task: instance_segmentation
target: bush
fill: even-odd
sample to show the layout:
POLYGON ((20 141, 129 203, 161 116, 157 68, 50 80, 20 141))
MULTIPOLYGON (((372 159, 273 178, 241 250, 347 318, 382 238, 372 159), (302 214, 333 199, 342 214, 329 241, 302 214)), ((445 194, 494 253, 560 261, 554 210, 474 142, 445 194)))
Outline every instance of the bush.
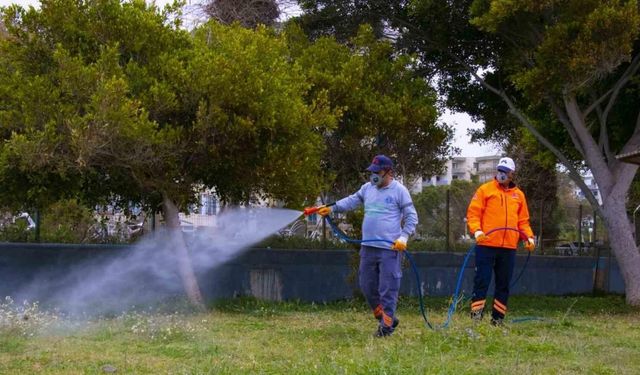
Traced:
POLYGON ((43 212, 40 233, 42 242, 63 243, 81 243, 86 242, 90 234, 92 228, 96 222, 91 209, 83 205, 74 199, 70 199, 57 202, 53 204, 43 212))
POLYGON ((24 220, 17 220, 14 222, 8 219, 0 228, 0 241, 7 242, 31 242, 35 240, 35 231, 29 228, 28 223, 24 220))
POLYGON ((282 249, 353 249, 352 245, 348 243, 338 241, 328 236, 326 243, 326 247, 321 239, 315 239, 298 236, 294 236, 286 237, 278 235, 274 235, 254 246, 259 248, 282 249))

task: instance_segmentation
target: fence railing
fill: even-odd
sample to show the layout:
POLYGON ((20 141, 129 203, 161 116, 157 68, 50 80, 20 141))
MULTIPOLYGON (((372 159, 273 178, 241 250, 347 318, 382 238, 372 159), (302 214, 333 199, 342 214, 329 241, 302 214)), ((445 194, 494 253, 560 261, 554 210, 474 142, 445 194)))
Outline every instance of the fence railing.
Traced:
MULTIPOLYGON (((91 214, 82 225, 75 223, 63 223, 41 227, 42 215, 23 213, 5 216, 4 220, 0 220, 0 241, 17 242, 108 243, 132 243, 163 224, 162 216, 138 211, 134 217, 120 212, 108 213, 91 214)), ((546 207, 543 202, 530 202, 530 221, 538 243, 536 254, 566 256, 609 256, 608 237, 602 221, 594 213, 590 206, 571 202, 562 202, 556 207, 546 207)), ((471 185, 462 188, 436 188, 429 194, 414 195, 414 203, 419 216, 419 225, 409 244, 411 251, 426 251, 460 252, 468 250, 473 241, 466 224, 466 210, 476 187, 471 185)), ((311 248, 331 248, 341 243, 318 215, 313 215, 295 221, 277 234, 279 247, 286 246, 286 241, 293 241, 293 247, 305 246, 303 241, 309 241, 311 248)), ((203 231, 216 226, 217 215, 213 212, 203 213, 198 210, 191 214, 179 214, 182 231, 188 235, 203 231)), ((344 215, 334 215, 339 228, 352 237, 360 238, 359 224, 351 224, 344 215)), ((48 219, 45 214, 44 223, 48 219)))

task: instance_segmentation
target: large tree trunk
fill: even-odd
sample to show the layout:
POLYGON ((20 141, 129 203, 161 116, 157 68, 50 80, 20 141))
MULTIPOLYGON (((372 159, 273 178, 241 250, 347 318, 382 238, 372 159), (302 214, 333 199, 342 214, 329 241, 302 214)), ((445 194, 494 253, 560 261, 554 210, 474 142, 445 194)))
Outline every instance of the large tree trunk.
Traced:
MULTIPOLYGON (((546 147, 555 155, 570 172, 570 176, 586 196, 595 211, 602 215, 609 234, 609 240, 611 248, 616 257, 625 285, 626 300, 629 305, 640 306, 640 254, 635 244, 632 226, 626 211, 625 202, 632 181, 638 168, 635 166, 610 159, 607 163, 597 144, 589 132, 585 122, 585 116, 578 106, 575 97, 571 96, 565 97, 565 112, 551 100, 551 106, 569 133, 576 148, 584 158, 594 177, 604 200, 602 205, 599 204, 582 178, 567 157, 537 130, 504 92, 489 85, 476 74, 473 75, 486 87, 501 97, 509 107, 511 111, 526 128, 546 147)), ((640 147, 640 113, 633 134, 622 149, 621 153, 633 151, 640 147)))
MULTIPOLYGON (((610 246, 616 257, 625 285, 626 302, 632 305, 640 307, 640 255, 634 241, 632 226, 626 211, 625 203, 631 184, 636 173, 638 167, 615 160, 612 155, 603 154, 603 144, 599 144, 590 133, 585 120, 586 116, 579 106, 575 94, 564 96, 565 108, 569 121, 566 125, 575 146, 581 153, 594 176, 603 198, 603 204, 599 207, 608 230, 610 246)), ((640 142, 640 116, 633 134, 622 149, 623 152, 637 149, 640 142)), ((606 131, 606 122, 601 124, 601 131, 606 131)), ((591 192, 583 190, 585 196, 591 192)))
POLYGON ((179 271, 185 291, 190 301, 195 305, 201 308, 204 308, 203 300, 195 273, 191 262, 180 226, 179 217, 179 210, 173 201, 163 193, 163 212, 168 231, 170 244, 176 254, 179 271))
POLYGON ((640 254, 635 244, 632 229, 632 225, 628 217, 623 200, 618 202, 608 202, 609 204, 603 205, 604 219, 609 235, 609 240, 611 248, 614 253, 624 281, 625 285, 626 300, 629 305, 640 306, 640 254))

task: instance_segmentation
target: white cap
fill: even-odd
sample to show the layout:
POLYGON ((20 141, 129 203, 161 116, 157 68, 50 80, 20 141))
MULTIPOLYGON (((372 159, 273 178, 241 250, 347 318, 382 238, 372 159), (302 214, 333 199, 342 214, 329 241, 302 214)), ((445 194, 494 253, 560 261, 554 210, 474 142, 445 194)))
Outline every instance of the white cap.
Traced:
POLYGON ((515 164, 513 160, 508 157, 504 157, 499 160, 497 167, 497 170, 505 172, 510 172, 515 171, 515 164))

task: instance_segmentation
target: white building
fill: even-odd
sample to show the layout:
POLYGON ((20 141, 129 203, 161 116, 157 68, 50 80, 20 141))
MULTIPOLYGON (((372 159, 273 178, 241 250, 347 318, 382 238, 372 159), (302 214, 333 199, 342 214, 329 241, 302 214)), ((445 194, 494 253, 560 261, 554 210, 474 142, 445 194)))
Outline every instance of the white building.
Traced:
POLYGON ((499 161, 502 156, 498 155, 494 155, 490 156, 483 156, 475 158, 474 166, 475 174, 478 175, 479 182, 483 183, 493 179, 496 173, 496 169, 499 161))
MULTIPOLYGON (((417 193, 421 192, 423 187, 428 186, 434 186, 449 185, 452 181, 457 179, 470 181, 473 176, 478 176, 478 182, 483 183, 494 178, 499 160, 502 156, 498 155, 488 155, 490 156, 468 157, 453 157, 445 162, 444 173, 435 176, 419 178, 411 185, 410 192, 417 193)), ((599 203, 602 204, 602 198, 599 189, 591 172, 587 171, 581 174, 585 183, 599 203)), ((581 189, 574 185, 574 194, 581 199, 586 199, 581 189)))
MULTIPOLYGON (((602 203, 602 198, 599 189, 591 172, 587 171, 582 173, 581 172, 581 177, 596 199, 600 205, 602 203)), ((586 198, 583 192, 579 187, 575 186, 574 188, 574 192, 577 197, 581 199, 586 199, 586 198)))
POLYGON ((498 155, 489 155, 491 156, 469 157, 453 157, 445 162, 444 171, 442 174, 429 177, 424 177, 411 185, 411 191, 415 193, 420 192, 424 186, 433 186, 448 185, 455 180, 463 180, 470 181, 472 177, 477 175, 481 183, 490 180, 495 175, 495 171, 499 160, 502 156, 498 155))

